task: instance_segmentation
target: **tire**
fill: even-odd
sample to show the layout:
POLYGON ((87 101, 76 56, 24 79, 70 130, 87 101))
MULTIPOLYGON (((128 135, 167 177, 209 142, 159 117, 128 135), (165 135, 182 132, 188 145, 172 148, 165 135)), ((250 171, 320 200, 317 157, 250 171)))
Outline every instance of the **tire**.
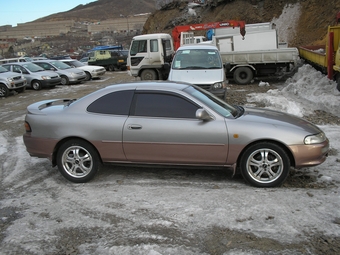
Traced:
POLYGON ((157 80, 157 75, 155 70, 150 69, 146 69, 142 71, 141 76, 141 80, 157 80))
POLYGON ((87 182, 93 178, 99 169, 100 164, 100 160, 98 154, 92 145, 85 141, 78 139, 72 139, 62 144, 58 150, 57 155, 57 165, 60 172, 65 178, 72 182, 79 183, 87 182))
POLYGON ((340 73, 338 73, 336 77, 337 86, 337 90, 340 91, 340 73))
POLYGON ((226 88, 225 91, 225 92, 223 96, 222 95, 222 100, 226 102, 227 98, 227 93, 228 95, 227 90, 226 88))
POLYGON ((64 85, 69 85, 69 81, 68 77, 63 75, 62 77, 61 75, 61 84, 64 85))
POLYGON ((85 81, 88 81, 92 79, 92 77, 90 73, 89 72, 85 72, 86 76, 85 81))
POLYGON ((42 85, 41 85, 40 81, 36 80, 34 80, 31 82, 31 86, 34 90, 38 91, 36 90, 41 90, 42 89, 42 85))
POLYGON ((290 168, 290 160, 287 154, 283 148, 276 144, 268 142, 260 142, 250 146, 250 147, 245 150, 240 159, 240 167, 241 173, 243 177, 247 182, 253 186, 258 187, 276 187, 281 186, 288 176, 290 168))
POLYGON ((244 85, 248 84, 252 81, 253 77, 253 73, 251 69, 248 67, 238 67, 234 72, 233 77, 236 83, 240 85, 244 85))
POLYGON ((2 84, 0 84, 0 97, 7 97, 9 94, 9 90, 6 85, 2 84))
POLYGON ((115 69, 114 65, 109 65, 108 67, 108 71, 115 71, 115 69))
POLYGON ((26 88, 25 85, 24 87, 22 87, 16 90, 16 92, 21 93, 25 92, 26 88))

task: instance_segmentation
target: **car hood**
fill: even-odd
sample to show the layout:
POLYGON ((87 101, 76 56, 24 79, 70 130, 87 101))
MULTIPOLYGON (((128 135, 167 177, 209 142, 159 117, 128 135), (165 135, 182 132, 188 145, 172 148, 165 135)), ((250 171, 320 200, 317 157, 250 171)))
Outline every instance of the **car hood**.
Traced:
POLYGON ((170 74, 168 79, 171 81, 184 82, 198 85, 201 84, 212 84, 216 82, 220 82, 224 80, 223 73, 224 73, 222 69, 199 69, 197 70, 171 70, 170 74))
POLYGON ((22 75, 20 74, 15 72, 9 71, 8 72, 0 73, 0 78, 9 78, 20 77, 21 79, 22 75))
POLYGON ((245 110, 244 114, 240 118, 240 120, 248 122, 250 126, 252 122, 253 123, 258 123, 270 125, 275 126, 279 128, 294 129, 298 129, 305 132, 315 134, 322 131, 315 125, 299 117, 282 112, 266 109, 249 107, 245 107, 244 110, 245 110))

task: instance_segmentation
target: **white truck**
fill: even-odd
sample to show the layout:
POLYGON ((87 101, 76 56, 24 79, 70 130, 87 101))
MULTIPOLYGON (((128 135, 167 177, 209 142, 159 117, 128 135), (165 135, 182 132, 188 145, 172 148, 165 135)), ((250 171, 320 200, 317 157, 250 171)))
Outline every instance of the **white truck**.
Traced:
POLYGON ((218 28, 212 30, 214 34, 211 41, 202 41, 202 38, 195 38, 192 30, 186 31, 191 28, 203 30, 206 26, 199 24, 175 27, 172 34, 175 36, 175 42, 169 34, 164 33, 135 36, 132 41, 127 62, 127 67, 132 76, 139 77, 143 80, 167 80, 173 55, 179 46, 188 43, 197 43, 210 44, 216 46, 220 52, 225 68, 227 78, 232 78, 239 85, 249 84, 255 77, 259 78, 272 76, 277 77, 283 76, 291 73, 297 65, 299 57, 299 53, 297 48, 288 48, 286 43, 278 43, 278 39, 277 31, 272 23, 261 23, 245 25, 247 32, 246 36, 237 29, 230 27, 221 27, 226 22, 220 22, 218 28))
POLYGON ((203 42, 213 44, 219 49, 222 59, 226 66, 227 78, 233 78, 237 84, 249 84, 255 77, 259 78, 273 76, 278 77, 291 73, 297 65, 297 61, 299 60, 299 53, 297 48, 288 48, 286 43, 278 43, 278 35, 274 25, 270 23, 259 23, 255 24, 245 25, 247 33, 244 39, 235 29, 229 28, 222 28, 214 29, 212 39, 211 41, 203 42))
POLYGON ((161 33, 157 33, 155 34, 151 34, 141 35, 133 37, 130 48, 129 53, 127 60, 127 68, 132 76, 139 77, 143 80, 167 80, 170 70, 170 66, 174 52, 174 48, 172 39, 169 34, 161 33))

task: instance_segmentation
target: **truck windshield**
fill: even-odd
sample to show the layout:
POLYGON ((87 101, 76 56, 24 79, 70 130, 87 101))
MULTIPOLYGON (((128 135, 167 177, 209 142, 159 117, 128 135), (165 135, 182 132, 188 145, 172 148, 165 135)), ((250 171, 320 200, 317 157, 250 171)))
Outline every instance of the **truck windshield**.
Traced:
POLYGON ((172 68, 175 69, 222 69, 222 62, 218 51, 211 49, 186 49, 184 50, 178 50, 175 55, 174 59, 172 63, 172 68))

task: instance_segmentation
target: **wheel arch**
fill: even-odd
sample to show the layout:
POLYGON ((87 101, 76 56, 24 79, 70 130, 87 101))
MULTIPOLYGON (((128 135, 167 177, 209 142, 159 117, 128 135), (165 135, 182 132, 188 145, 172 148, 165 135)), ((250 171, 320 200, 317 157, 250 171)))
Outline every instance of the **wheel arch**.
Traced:
POLYGON ((295 167, 295 159, 291 150, 284 144, 276 140, 269 139, 265 139, 263 140, 257 140, 250 143, 245 146, 241 151, 237 159, 237 169, 240 164, 240 160, 245 151, 251 146, 258 143, 262 142, 266 142, 275 144, 279 146, 285 151, 289 158, 291 167, 295 167))
POLYGON ((82 141, 86 142, 91 145, 98 155, 100 160, 101 165, 103 163, 99 152, 95 146, 88 140, 82 137, 74 136, 70 136, 72 137, 68 137, 64 138, 57 143, 54 148, 52 156, 52 165, 53 167, 57 165, 57 155, 58 151, 62 144, 63 144, 68 141, 76 139, 78 140, 82 140, 82 141))
POLYGON ((232 67, 229 71, 232 72, 234 72, 237 68, 242 67, 249 67, 253 72, 254 73, 256 72, 256 68, 252 65, 248 64, 238 64, 240 65, 236 65, 232 67))

